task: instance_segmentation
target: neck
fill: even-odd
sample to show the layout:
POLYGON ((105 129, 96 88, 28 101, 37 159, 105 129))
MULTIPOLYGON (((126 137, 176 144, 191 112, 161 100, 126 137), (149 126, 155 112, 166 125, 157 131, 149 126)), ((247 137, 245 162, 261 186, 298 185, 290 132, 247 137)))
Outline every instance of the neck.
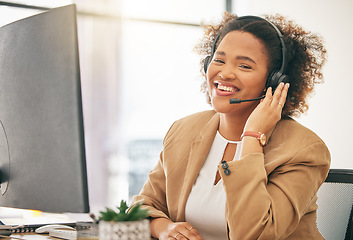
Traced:
POLYGON ((233 113, 220 113, 220 118, 219 131, 222 136, 229 140, 234 141, 239 141, 244 128, 248 118, 252 112, 253 110, 254 109, 249 109, 249 111, 233 113))

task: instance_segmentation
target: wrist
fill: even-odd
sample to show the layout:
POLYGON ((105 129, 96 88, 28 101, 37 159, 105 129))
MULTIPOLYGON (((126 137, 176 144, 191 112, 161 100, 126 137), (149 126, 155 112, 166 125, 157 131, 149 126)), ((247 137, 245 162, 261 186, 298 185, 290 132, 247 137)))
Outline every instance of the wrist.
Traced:
POLYGON ((250 137, 254 138, 258 140, 261 146, 265 146, 266 144, 267 138, 266 140, 266 135, 264 133, 252 131, 244 131, 241 136, 241 140, 245 137, 250 137))
POLYGON ((166 218, 160 217, 161 218, 156 218, 151 220, 150 225, 151 233, 152 237, 158 238, 159 239, 162 237, 163 233, 167 232, 169 225, 172 221, 166 218))

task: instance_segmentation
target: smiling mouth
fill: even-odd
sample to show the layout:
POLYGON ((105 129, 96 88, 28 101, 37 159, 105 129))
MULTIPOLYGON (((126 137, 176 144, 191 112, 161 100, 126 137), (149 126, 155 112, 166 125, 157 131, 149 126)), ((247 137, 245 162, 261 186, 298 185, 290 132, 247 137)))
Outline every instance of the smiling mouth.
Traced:
POLYGON ((225 85, 221 83, 217 82, 215 82, 215 86, 218 90, 226 92, 233 92, 231 93, 239 91, 239 89, 233 86, 225 85))

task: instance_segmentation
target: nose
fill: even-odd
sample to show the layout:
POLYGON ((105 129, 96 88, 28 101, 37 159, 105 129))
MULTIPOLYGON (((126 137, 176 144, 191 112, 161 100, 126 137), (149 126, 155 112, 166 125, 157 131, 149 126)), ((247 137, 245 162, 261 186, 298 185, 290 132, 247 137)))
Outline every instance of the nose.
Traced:
POLYGON ((234 80, 236 77, 234 70, 234 69, 229 66, 224 66, 218 73, 218 74, 222 80, 234 80))

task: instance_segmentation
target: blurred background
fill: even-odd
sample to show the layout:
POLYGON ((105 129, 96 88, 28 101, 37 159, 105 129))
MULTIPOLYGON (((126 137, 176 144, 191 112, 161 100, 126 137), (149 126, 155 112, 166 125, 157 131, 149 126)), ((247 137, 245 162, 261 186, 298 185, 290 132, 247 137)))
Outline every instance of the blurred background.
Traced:
POLYGON ((287 17, 307 29, 320 34, 325 40, 328 51, 328 61, 324 69, 325 83, 318 86, 311 100, 309 112, 296 120, 316 132, 326 143, 332 154, 332 168, 353 168, 353 96, 351 92, 353 88, 353 79, 350 68, 353 51, 353 2, 349 0, 326 1, 318 0, 304 1, 274 0, 87 0, 21 0, 16 1, 0 1, 0 26, 52 8, 73 3, 77 5, 78 33, 87 159, 87 164, 90 204, 93 213, 107 206, 115 206, 123 199, 131 202, 132 195, 138 194, 149 172, 157 163, 162 146, 162 139, 174 121, 187 115, 211 108, 206 103, 204 95, 200 92, 201 76, 199 63, 201 59, 193 50, 203 34, 202 23, 217 23, 225 11, 230 11, 239 15, 260 15, 278 13, 287 17))

